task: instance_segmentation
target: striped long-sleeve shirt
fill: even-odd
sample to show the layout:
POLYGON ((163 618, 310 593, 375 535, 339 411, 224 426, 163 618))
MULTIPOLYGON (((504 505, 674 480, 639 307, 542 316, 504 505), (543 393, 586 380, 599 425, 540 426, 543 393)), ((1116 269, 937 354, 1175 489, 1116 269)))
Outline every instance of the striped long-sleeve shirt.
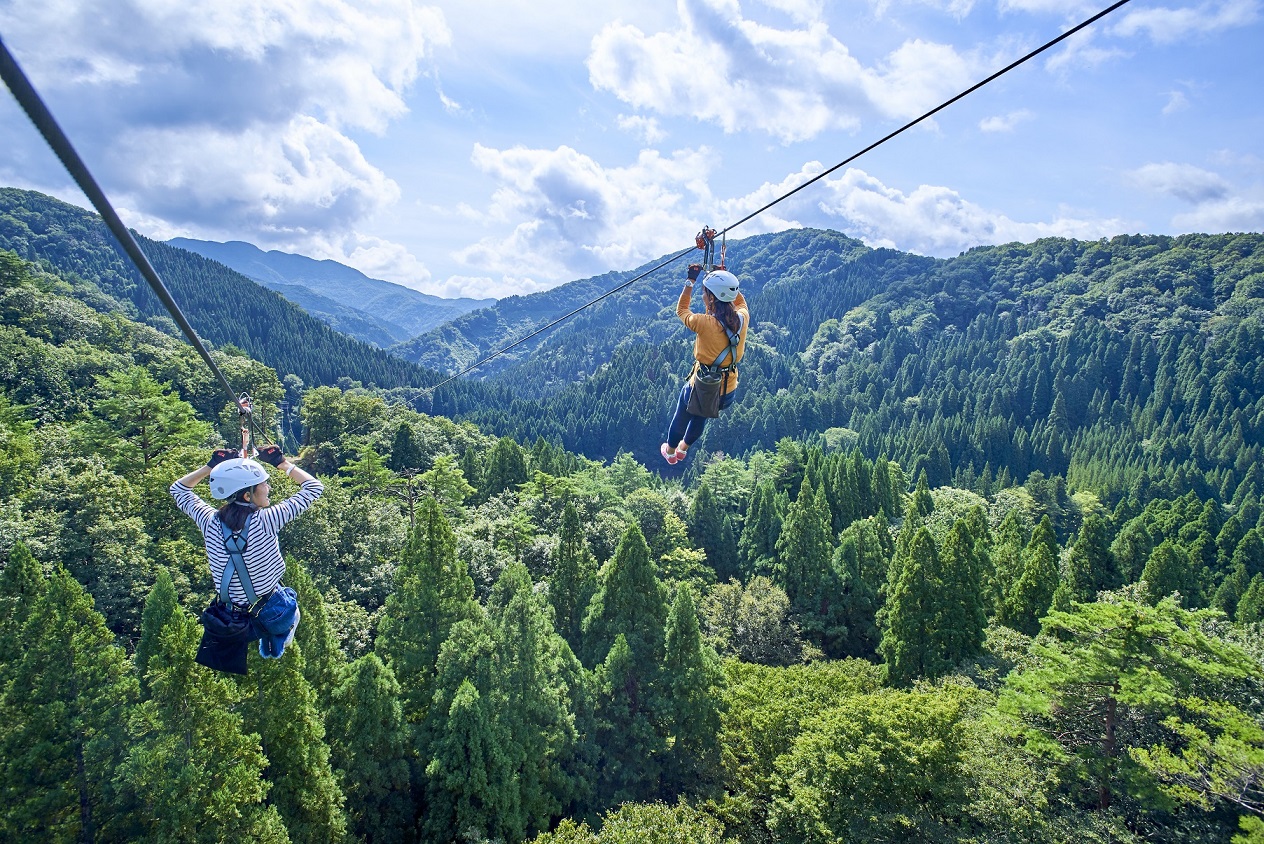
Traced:
MULTIPOLYGON (((303 483, 296 494, 277 504, 255 511, 249 521, 249 528, 246 536, 248 545, 242 556, 254 590, 259 597, 268 594, 280 581, 285 571, 285 563, 276 537, 283 526, 311 506, 325 490, 320 480, 313 479, 303 483)), ((202 499, 188 487, 177 481, 168 489, 179 509, 195 521, 203 535, 210 570, 217 593, 225 569, 230 563, 216 509, 202 499)), ((249 604, 238 578, 232 577, 229 590, 230 600, 241 607, 249 604)))

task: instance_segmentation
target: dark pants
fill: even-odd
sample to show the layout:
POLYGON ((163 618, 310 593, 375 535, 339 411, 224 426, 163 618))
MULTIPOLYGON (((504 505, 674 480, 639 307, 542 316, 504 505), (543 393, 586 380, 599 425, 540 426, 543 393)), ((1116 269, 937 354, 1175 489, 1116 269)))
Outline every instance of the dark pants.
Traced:
MULTIPOLYGON (((691 384, 686 382, 680 393, 674 415, 669 427, 666 441, 670 449, 674 448, 683 440, 687 447, 692 445, 702 434, 707 418, 691 414, 686 410, 692 390, 691 384)), ((720 409, 728 408, 735 400, 736 389, 722 396, 719 405, 720 409)))

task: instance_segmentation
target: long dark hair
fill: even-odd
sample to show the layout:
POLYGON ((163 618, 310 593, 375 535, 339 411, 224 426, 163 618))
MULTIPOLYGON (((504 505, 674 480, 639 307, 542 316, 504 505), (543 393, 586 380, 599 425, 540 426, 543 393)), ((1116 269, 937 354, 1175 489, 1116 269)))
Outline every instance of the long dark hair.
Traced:
POLYGON ((739 332, 741 327, 740 317, 731 303, 722 301, 717 298, 708 290, 704 289, 704 301, 706 312, 718 320, 732 332, 739 332))
POLYGON ((239 532, 244 529, 248 516, 258 508, 253 504, 244 500, 245 495, 254 491, 253 485, 236 493, 217 510, 217 515, 222 524, 229 528, 233 532, 239 532))

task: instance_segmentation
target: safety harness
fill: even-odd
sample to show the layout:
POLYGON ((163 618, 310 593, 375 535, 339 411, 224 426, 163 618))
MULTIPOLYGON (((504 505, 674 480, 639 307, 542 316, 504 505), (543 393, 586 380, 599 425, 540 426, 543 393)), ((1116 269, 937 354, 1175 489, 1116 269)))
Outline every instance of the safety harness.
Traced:
POLYGON ((227 553, 232 567, 225 566, 219 585, 220 600, 225 604, 230 604, 229 589, 232 577, 236 575, 246 595, 250 611, 254 610, 259 600, 251 582, 243 556, 248 544, 247 537, 253 512, 247 516, 245 524, 240 532, 235 532, 221 522, 220 525, 227 553))

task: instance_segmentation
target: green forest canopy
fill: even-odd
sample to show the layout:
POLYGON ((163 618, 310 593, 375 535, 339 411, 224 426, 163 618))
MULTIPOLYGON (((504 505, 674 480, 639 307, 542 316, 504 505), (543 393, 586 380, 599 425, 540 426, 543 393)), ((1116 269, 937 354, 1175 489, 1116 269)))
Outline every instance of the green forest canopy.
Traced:
MULTIPOLYGON (((790 381, 768 395, 769 407, 810 407, 827 393, 857 408, 889 407, 888 425, 831 426, 739 450, 721 424, 707 432, 714 449, 682 479, 655 476, 626 451, 599 463, 544 437, 518 439, 403 407, 364 387, 287 385, 287 373, 223 347, 214 353, 231 380, 248 385, 270 430, 287 393, 299 400, 301 462, 327 482, 328 494, 282 536, 304 612, 295 647, 278 663, 254 660, 243 684, 192 664, 209 585, 199 536, 163 491, 233 433, 235 420, 187 344, 128 318, 90 277, 60 274, 0 253, 0 644, 0 824, 4 837, 105 840, 165 839, 570 841, 687 840, 1219 841, 1262 835, 1261 618, 1264 614, 1264 526, 1260 511, 1258 298, 1246 275, 1211 297, 1184 330, 1153 324, 1116 345, 1109 311, 1088 322, 1082 345, 1051 292, 1037 317, 972 317, 961 330, 881 307, 813 333, 820 355, 783 355, 790 381), (958 461, 979 414, 994 420, 995 461, 958 461), (189 800, 212 782, 215 799, 189 800)), ((1243 268, 1251 253, 1216 260, 1204 240, 1207 265, 1243 268)))

